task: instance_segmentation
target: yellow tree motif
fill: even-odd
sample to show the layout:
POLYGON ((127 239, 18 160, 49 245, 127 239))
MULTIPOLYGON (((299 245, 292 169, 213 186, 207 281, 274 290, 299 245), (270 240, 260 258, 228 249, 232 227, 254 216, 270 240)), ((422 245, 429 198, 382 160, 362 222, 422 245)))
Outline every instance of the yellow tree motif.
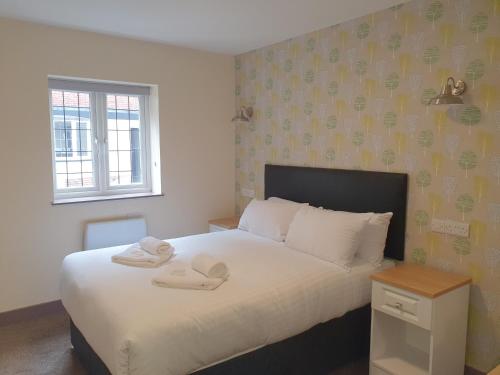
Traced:
POLYGON ((318 151, 314 149, 310 149, 308 153, 308 157, 309 163, 313 166, 315 166, 317 164, 318 156, 318 151))
POLYGON ((342 64, 338 66, 337 73, 339 77, 340 83, 344 83, 347 77, 349 70, 348 66, 344 64, 342 64))
POLYGON ((343 30, 339 32, 339 35, 342 49, 344 49, 348 38, 349 36, 349 32, 343 30))
POLYGON ((290 83, 292 87, 294 90, 298 90, 301 81, 300 77, 296 74, 293 74, 290 79, 290 83))
POLYGON ((406 110, 408 104, 409 98, 407 94, 399 94, 397 97, 397 101, 399 110, 401 114, 403 114, 407 111, 406 110))
POLYGON ((370 97, 372 96, 373 92, 375 92, 377 84, 377 81, 373 79, 368 78, 364 80, 365 89, 366 93, 367 96, 370 97))
POLYGON ((263 91, 263 87, 261 82, 259 81, 258 80, 255 84, 255 92, 257 96, 261 95, 263 91))
POLYGON ((316 72, 318 72, 320 68, 322 62, 322 58, 320 54, 316 53, 313 56, 313 67, 316 72))
POLYGON ((271 150, 271 161, 275 162, 277 160, 278 152, 277 148, 276 147, 272 147, 271 150))
POLYGON ((477 198, 479 204, 480 203, 482 199, 487 192, 489 187, 489 181, 486 177, 482 176, 475 176, 474 179, 474 192, 477 198))
POLYGON ((488 155, 490 150, 493 143, 493 138, 494 138, 492 134, 485 132, 479 132, 477 139, 479 147, 481 151, 481 155, 483 159, 484 158, 488 155))
POLYGON ((364 127, 366 135, 367 134, 369 134, 371 129, 373 128, 374 121, 373 116, 369 115, 365 114, 367 115, 363 115, 362 122, 363 127, 364 127))
POLYGON ((453 24, 445 23, 440 27, 440 31, 445 47, 448 47, 454 34, 455 28, 453 24))
POLYGON ((435 176, 437 176, 442 165, 443 161, 443 157, 442 153, 438 152, 434 152, 433 154, 432 152, 432 164, 435 174, 435 176))
POLYGON ((498 96, 498 92, 495 85, 482 84, 480 88, 480 92, 479 95, 484 104, 485 113, 489 113, 488 112, 490 105, 496 101, 498 96))
POLYGON ((290 134, 288 137, 288 144, 293 153, 294 152, 297 150, 298 143, 298 140, 295 134, 290 134))
POLYGON ((335 136, 335 148, 337 152, 338 155, 340 155, 340 151, 345 141, 345 137, 343 133, 336 133, 335 136))
POLYGON ((291 106, 290 110, 290 114, 294 122, 298 120, 298 116, 300 112, 300 109, 298 105, 295 104, 291 106))
POLYGON ((396 139, 398 155, 401 155, 401 153, 406 147, 407 141, 407 137, 405 133, 400 132, 396 132, 395 135, 395 139, 396 139))
POLYGON ((487 37, 485 41, 486 47, 488 52, 489 60, 490 64, 494 64, 492 63, 496 61, 497 54, 500 49, 500 37, 487 37))
POLYGON ((312 90, 312 98, 314 103, 318 103, 320 101, 321 97, 321 91, 320 87, 316 86, 314 86, 312 90))
POLYGON ((291 54, 293 59, 297 59, 298 56, 300 52, 300 44, 296 41, 292 43, 290 50, 291 54))
POLYGON ((368 169, 370 168, 374 158, 374 156, 372 152, 368 150, 364 149, 363 149, 361 153, 361 160, 362 168, 364 169, 368 169))
POLYGON ((320 122, 318 118, 317 117, 313 117, 311 120, 311 129, 314 135, 316 136, 319 132, 320 122))
POLYGON ((280 97, 277 92, 273 91, 271 95, 271 102, 273 106, 274 107, 275 107, 279 104, 280 100, 280 97))
MULTIPOLYGON (((468 272, 472 279, 472 283, 477 285, 483 279, 484 273, 483 267, 475 263, 471 262, 470 264, 469 262, 469 272, 468 272)), ((482 317, 483 322, 484 321, 484 317, 482 317)))
POLYGON ((445 84, 448 78, 448 77, 452 76, 452 72, 451 69, 447 68, 439 68, 437 71, 437 77, 439 81, 441 86, 445 84))
POLYGON ((342 99, 338 99, 335 104, 336 108, 337 116, 340 118, 345 112, 347 106, 345 101, 342 99))
POLYGON ((435 217, 436 213, 438 213, 441 207, 443 202, 443 198, 440 194, 434 193, 430 192, 432 193, 429 193, 429 201, 433 218, 435 217))
POLYGON ((376 42, 372 41, 369 41, 367 44, 368 59, 370 64, 372 64, 374 60, 375 54, 378 46, 376 42))
POLYGON ((484 242, 487 229, 487 225, 483 222, 478 220, 472 220, 470 223, 470 227, 471 241, 473 245, 481 247, 484 245, 484 242))
POLYGON ((414 17, 412 13, 407 12, 401 15, 401 22, 403 26, 404 34, 404 36, 407 36, 414 22, 414 17))
POLYGON ((447 114, 446 111, 442 111, 436 110, 434 113, 434 121, 437 129, 437 133, 439 137, 440 136, 442 132, 443 129, 446 125, 447 114))
POLYGON ((408 70, 410 69, 410 67, 412 59, 411 55, 407 53, 404 53, 399 56, 399 62, 400 68, 402 75, 403 78, 406 78, 408 70))
POLYGON ((496 16, 498 11, 499 11, 500 7, 500 0, 491 0, 491 1, 493 4, 493 15, 496 16))
POLYGON ((439 249, 441 244, 441 238, 439 234, 431 232, 427 232, 426 241, 427 239, 427 246, 429 250, 429 256, 432 257, 436 249, 439 249))

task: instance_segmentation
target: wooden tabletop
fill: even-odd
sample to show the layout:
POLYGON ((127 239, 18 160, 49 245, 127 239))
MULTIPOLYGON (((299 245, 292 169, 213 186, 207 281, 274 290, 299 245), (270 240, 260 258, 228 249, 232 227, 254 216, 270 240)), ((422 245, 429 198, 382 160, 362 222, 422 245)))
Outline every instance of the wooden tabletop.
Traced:
POLYGON ((234 217, 222 218, 209 220, 209 224, 214 225, 227 229, 236 229, 238 226, 240 217, 236 216, 234 217))
POLYGON ((387 284, 430 298, 434 298, 452 290, 458 288, 471 282, 473 280, 469 277, 442 271, 438 269, 429 267, 412 264, 403 264, 372 275, 372 280, 378 281, 387 284))

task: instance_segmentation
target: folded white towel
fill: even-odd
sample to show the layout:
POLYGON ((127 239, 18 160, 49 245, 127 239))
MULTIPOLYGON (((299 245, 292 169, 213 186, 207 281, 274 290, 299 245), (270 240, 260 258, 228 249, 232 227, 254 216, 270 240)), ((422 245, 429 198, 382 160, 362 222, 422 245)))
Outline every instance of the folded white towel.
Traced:
POLYGON ((129 266, 152 268, 158 267, 168 261, 172 257, 173 253, 173 248, 170 249, 170 251, 161 255, 153 255, 149 253, 144 250, 136 243, 128 247, 127 249, 120 253, 112 256, 111 258, 113 262, 129 266))
POLYGON ((204 253, 198 253, 192 260, 191 265, 192 269, 199 272, 209 278, 221 278, 226 279, 229 275, 229 271, 227 266, 224 262, 217 259, 208 254, 204 253))
POLYGON ((169 288, 203 290, 213 290, 220 286, 226 279, 222 278, 208 278, 201 274, 191 269, 187 266, 185 266, 170 264, 152 280, 153 285, 169 288))
POLYGON ((164 254, 168 254, 171 251, 172 247, 169 243, 150 236, 140 239, 139 244, 142 249, 151 254, 160 256, 164 254))

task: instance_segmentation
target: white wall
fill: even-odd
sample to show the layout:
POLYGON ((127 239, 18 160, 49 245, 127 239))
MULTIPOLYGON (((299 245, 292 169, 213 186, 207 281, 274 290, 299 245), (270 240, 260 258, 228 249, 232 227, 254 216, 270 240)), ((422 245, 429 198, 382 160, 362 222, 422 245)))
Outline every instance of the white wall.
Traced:
POLYGON ((179 236, 206 231, 207 219, 232 214, 234 210, 234 129, 230 121, 234 108, 234 73, 232 57, 164 45, 45 26, 0 18, 0 264, 0 312, 59 299, 58 281, 60 265, 65 255, 81 248, 83 223, 91 219, 138 213, 146 215, 151 234, 160 237, 179 236), (52 206, 51 152, 47 81, 48 74, 153 84, 159 85, 159 103, 163 197, 52 206))

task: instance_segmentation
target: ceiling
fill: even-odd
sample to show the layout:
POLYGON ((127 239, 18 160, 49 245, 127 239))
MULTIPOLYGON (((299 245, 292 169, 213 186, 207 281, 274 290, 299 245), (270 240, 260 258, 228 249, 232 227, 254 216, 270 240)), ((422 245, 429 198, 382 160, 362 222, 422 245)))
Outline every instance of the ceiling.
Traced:
POLYGON ((52 25, 104 33, 216 52, 231 54, 238 54, 268 45, 393 6, 407 0, 201 0, 35 0, 0 0, 0 16, 37 22, 52 25))

